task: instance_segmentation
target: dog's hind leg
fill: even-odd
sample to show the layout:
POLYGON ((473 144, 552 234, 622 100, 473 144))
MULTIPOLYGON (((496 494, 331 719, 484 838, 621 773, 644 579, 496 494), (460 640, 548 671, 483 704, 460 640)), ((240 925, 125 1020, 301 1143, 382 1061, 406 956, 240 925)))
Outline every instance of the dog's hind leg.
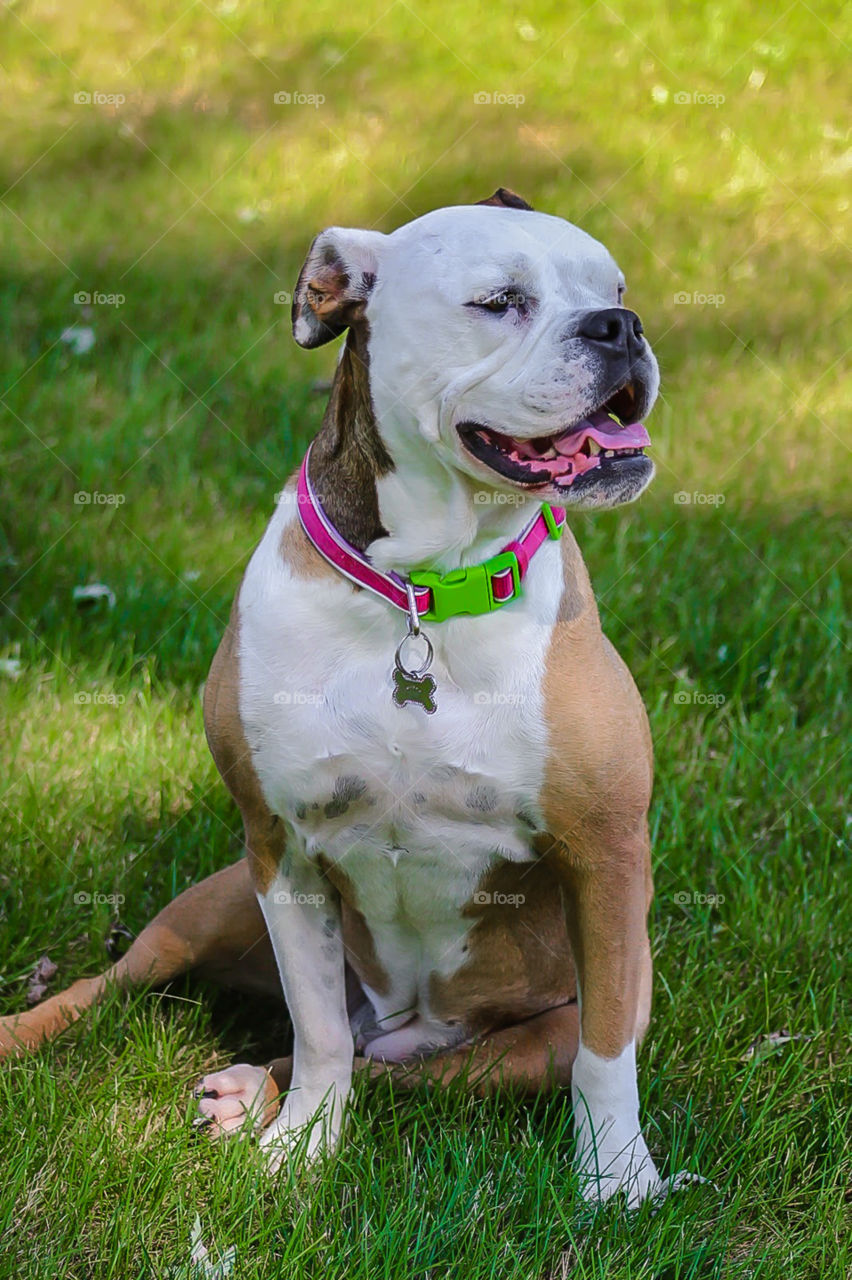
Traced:
POLYGON ((243 860, 219 871, 185 891, 166 906, 133 942, 125 955, 101 975, 80 980, 26 1012, 0 1019, 0 1059, 24 1053, 57 1036, 112 990, 162 984, 193 968, 226 986, 280 995, 280 984, 269 940, 246 864, 243 860))
POLYGON ((546 1010, 521 1022, 489 1032, 473 1042, 430 1057, 399 1062, 383 1062, 374 1058, 366 1060, 373 1079, 389 1073, 396 1087, 412 1089, 427 1085, 444 1085, 460 1078, 468 1091, 481 1098, 504 1089, 513 1090, 526 1095, 540 1095, 570 1085, 572 1066, 577 1051, 579 1035, 578 1005, 572 1001, 546 1010))
MULTIPOLYGON (((473 1042, 435 1056, 401 1062, 355 1057, 354 1072, 367 1073, 370 1079, 390 1078, 396 1087, 407 1091, 427 1086, 444 1085, 460 1077, 469 1091, 481 1098, 501 1089, 512 1089, 526 1095, 544 1094, 570 1085, 572 1063, 577 1051, 579 1035, 578 1007, 574 1001, 545 1011, 517 1024, 496 1030, 473 1042)), ((196 1123, 214 1137, 240 1129, 249 1121, 254 1128, 263 1128, 276 1116, 279 1097, 291 1086, 292 1056, 274 1060, 265 1068, 241 1063, 204 1077, 195 1090, 201 1115, 196 1123)))

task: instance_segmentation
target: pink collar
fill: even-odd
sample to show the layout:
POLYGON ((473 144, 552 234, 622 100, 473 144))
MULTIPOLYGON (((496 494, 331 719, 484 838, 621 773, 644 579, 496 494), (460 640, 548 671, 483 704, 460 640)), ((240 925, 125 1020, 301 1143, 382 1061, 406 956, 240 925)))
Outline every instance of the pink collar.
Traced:
MULTIPOLYGON (((560 538, 565 521, 565 509, 544 504, 516 539, 509 542, 498 554, 479 564, 441 574, 430 571, 414 571, 409 576, 418 615, 426 620, 441 621, 452 616, 490 612, 521 595, 521 584, 534 554, 548 538, 560 538)), ((372 591, 406 613, 411 613, 406 579, 394 571, 384 572, 377 569, 365 555, 343 538, 325 514, 308 476, 310 446, 301 465, 298 480, 298 514, 306 535, 323 557, 353 582, 372 591)))

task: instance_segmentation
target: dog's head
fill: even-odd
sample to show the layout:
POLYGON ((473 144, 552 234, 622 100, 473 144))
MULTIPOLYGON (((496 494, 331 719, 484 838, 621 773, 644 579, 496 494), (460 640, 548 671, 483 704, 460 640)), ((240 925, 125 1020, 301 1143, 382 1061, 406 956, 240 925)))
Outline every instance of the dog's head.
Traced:
POLYGON ((642 449, 649 441, 641 420, 654 404, 659 384, 658 367, 637 315, 623 305, 624 277, 609 252, 591 237, 565 220, 535 212, 516 195, 501 189, 483 205, 440 208, 388 234, 331 227, 315 240, 298 281, 293 306, 294 336, 303 347, 319 346, 352 327, 362 341, 378 432, 391 457, 413 465, 450 467, 468 477, 474 487, 522 491, 564 506, 611 506, 635 499, 651 480, 654 466, 642 449))

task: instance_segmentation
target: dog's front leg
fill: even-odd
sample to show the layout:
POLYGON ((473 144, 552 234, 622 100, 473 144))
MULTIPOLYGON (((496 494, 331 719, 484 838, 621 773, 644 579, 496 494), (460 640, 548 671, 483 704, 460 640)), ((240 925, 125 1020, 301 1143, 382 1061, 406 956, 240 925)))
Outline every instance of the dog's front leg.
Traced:
POLYGON ((572 1074, 578 1170, 584 1195, 591 1200, 606 1200, 619 1189, 626 1191, 631 1208, 662 1187, 641 1131, 635 1049, 647 1023, 651 981, 651 964, 646 922, 651 886, 645 819, 631 831, 616 823, 607 829, 596 822, 566 838, 556 856, 565 893, 568 928, 576 965, 581 1017, 579 1047, 572 1074))
POLYGON ((223 780, 240 807, 245 829, 245 850, 253 883, 265 920, 294 1028, 294 1065, 291 1087, 276 1118, 263 1135, 273 1169, 303 1135, 306 1155, 333 1145, 340 1133, 344 1105, 350 1092, 354 1049, 347 1016, 340 905, 336 893, 299 851, 288 849, 284 823, 270 808, 253 765, 253 752, 247 740, 240 709, 239 606, 242 590, 233 607, 231 621, 215 656, 205 688, 203 718, 210 748, 223 780))
POLYGON ((310 861, 284 858, 272 880, 258 896, 277 961, 294 1032, 292 1081, 277 1118, 266 1130, 261 1141, 274 1171, 288 1151, 298 1148, 306 1158, 335 1145, 340 1134, 344 1108, 351 1089, 354 1048, 346 1008, 345 977, 340 905, 336 894, 310 861))

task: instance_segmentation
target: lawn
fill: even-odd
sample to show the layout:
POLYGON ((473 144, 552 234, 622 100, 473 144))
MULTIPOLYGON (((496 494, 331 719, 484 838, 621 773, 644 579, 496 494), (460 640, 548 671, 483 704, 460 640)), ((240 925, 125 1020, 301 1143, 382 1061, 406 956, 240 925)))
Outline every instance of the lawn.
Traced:
POLYGON ((185 1276, 196 1215, 211 1256, 234 1247, 234 1277, 504 1280, 844 1277, 849 1264, 849 1013, 840 980, 851 949, 844 804, 848 623, 843 596, 850 481, 842 299, 850 204, 843 4, 626 4, 623 0, 468 7, 443 0, 365 0, 354 12, 329 0, 103 3, 15 0, 3 9, 0 287, 2 835, 0 878, 0 1013, 26 1008, 27 977, 44 953, 59 965, 53 988, 105 967, 104 937, 115 913, 135 931, 179 890, 239 855, 239 823, 203 742, 199 694, 238 580, 281 487, 319 423, 335 349, 301 352, 290 338, 288 296, 312 234, 331 223, 390 228, 438 205, 472 202, 504 184, 601 238, 616 254, 661 365, 664 392, 649 421, 658 479, 638 506, 575 520, 608 633, 632 667, 650 712, 655 742, 655 1011, 639 1064, 647 1137, 665 1172, 687 1167, 711 1179, 637 1215, 583 1207, 571 1170, 570 1102, 470 1101, 454 1092, 392 1099, 385 1085, 362 1094, 344 1153, 312 1173, 266 1182, 250 1145, 211 1146, 191 1134, 189 1087, 203 1068, 280 1052, 288 1034, 282 1007, 236 1002, 192 982, 113 1001, 37 1056, 0 1069, 0 1275, 35 1280, 185 1276), (75 600, 75 588, 102 583, 115 597, 75 600))

